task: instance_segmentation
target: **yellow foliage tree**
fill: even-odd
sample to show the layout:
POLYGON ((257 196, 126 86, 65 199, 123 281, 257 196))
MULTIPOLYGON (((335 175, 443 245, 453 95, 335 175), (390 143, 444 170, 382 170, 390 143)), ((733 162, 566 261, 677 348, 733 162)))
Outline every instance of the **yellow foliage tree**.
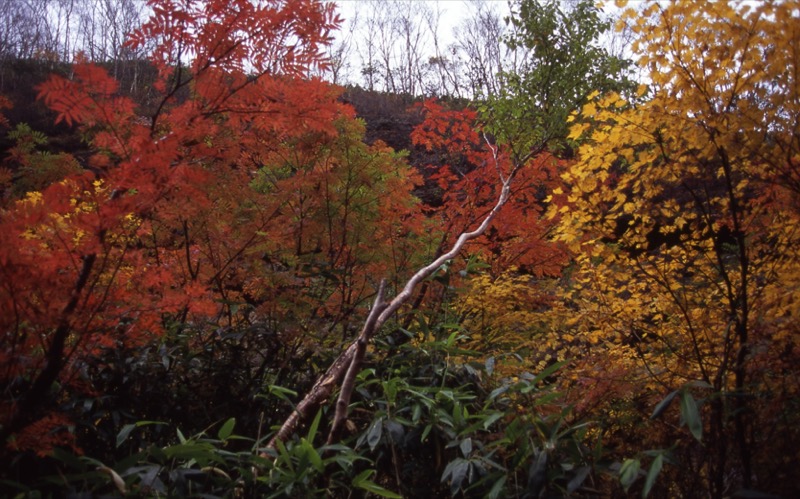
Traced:
POLYGON ((551 334, 546 316, 541 313, 549 308, 553 300, 554 279, 538 279, 511 269, 494 278, 488 273, 483 273, 469 280, 456 308, 461 324, 469 339, 465 341, 465 347, 479 352, 487 358, 493 357, 498 361, 495 371, 501 375, 512 376, 528 370, 541 371, 550 363, 564 360, 567 355, 566 346, 551 334))
MULTIPOLYGON (((683 474, 675 486, 694 496, 700 486, 712 497, 721 497, 740 487, 786 493, 789 465, 799 457, 797 417, 800 331, 798 327, 800 270, 798 219, 800 212, 800 98, 797 78, 800 53, 800 2, 764 2, 748 4, 709 1, 701 10, 689 2, 649 3, 640 12, 628 11, 622 18, 638 36, 634 49, 651 83, 640 88, 638 102, 626 102, 618 94, 596 95, 575 116, 571 136, 579 145, 579 161, 564 174, 566 202, 553 204, 551 215, 561 217, 559 237, 577 254, 577 268, 571 279, 570 306, 579 310, 560 326, 563 332, 580 336, 587 347, 579 375, 584 390, 596 390, 582 401, 594 400, 608 411, 608 400, 626 400, 628 414, 649 415, 660 400, 675 389, 694 394, 679 411, 695 439, 683 439, 678 446, 683 474), (691 407, 696 397, 703 398, 698 410, 691 407), (615 396, 604 399, 603 390, 615 396)), ((646 445, 669 445, 686 432, 661 421, 617 430, 639 431, 646 445)), ((665 410, 665 416, 677 424, 677 411, 665 410)))

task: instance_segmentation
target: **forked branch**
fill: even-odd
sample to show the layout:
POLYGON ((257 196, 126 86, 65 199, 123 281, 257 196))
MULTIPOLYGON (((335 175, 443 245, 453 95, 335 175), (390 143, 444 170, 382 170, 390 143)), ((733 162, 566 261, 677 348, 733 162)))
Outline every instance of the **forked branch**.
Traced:
POLYGON ((267 450, 274 449, 277 441, 284 441, 294 433, 298 427, 313 416, 328 399, 336 386, 341 383, 343 387, 337 402, 336 414, 328 438, 329 444, 334 442, 337 434, 346 417, 355 378, 360 370, 366 346, 375 334, 394 313, 411 298, 415 288, 444 264, 458 255, 467 242, 480 236, 484 233, 510 197, 512 182, 522 164, 518 162, 508 175, 502 179, 501 190, 495 205, 475 230, 461 233, 450 249, 416 272, 406 283, 402 290, 388 304, 383 301, 384 286, 383 281, 379 289, 372 310, 360 334, 334 362, 298 404, 267 445, 267 450))

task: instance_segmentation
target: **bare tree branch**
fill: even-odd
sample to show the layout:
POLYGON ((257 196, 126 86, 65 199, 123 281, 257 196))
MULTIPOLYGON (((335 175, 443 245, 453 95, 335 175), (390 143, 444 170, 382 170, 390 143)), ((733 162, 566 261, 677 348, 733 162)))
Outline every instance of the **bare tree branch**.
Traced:
MULTIPOLYGON (((321 407, 330 396, 334 388, 347 376, 352 382, 360 368, 360 362, 356 358, 360 349, 365 349, 367 343, 391 316, 399 310, 401 306, 411 298, 416 287, 445 263, 458 255, 468 241, 475 239, 484 233, 510 197, 512 181, 523 164, 518 162, 508 175, 503 179, 501 192, 494 206, 477 228, 472 231, 461 233, 451 248, 427 265, 416 272, 407 282, 401 291, 387 304, 383 304, 383 284, 379 287, 374 306, 360 334, 334 362, 318 380, 293 411, 267 445, 267 450, 274 449, 277 441, 284 441, 288 438, 321 407), (352 373, 347 372, 352 368, 352 373)), ((327 443, 333 443, 334 433, 343 422, 349 402, 349 394, 344 395, 337 404, 337 412, 327 443), (340 413, 339 405, 344 405, 344 412, 340 413)))
POLYGON ((355 384, 355 379, 361 368, 367 345, 376 331, 377 319, 386 306, 384 301, 385 279, 380 283, 373 307, 358 338, 355 343, 356 349, 341 386, 340 393, 336 406, 335 416, 328 436, 327 443, 332 445, 347 415, 347 411, 355 384))

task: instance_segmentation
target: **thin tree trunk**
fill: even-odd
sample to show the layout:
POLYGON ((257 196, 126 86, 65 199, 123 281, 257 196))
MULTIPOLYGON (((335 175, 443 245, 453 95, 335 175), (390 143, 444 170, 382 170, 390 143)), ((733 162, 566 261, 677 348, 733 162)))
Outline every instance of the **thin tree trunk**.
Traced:
POLYGON ((14 409, 7 423, 0 428, 0 445, 4 444, 9 437, 23 428, 34 418, 34 412, 46 399, 46 395, 52 385, 57 379, 63 368, 66 360, 64 354, 67 338, 72 330, 71 320, 81 298, 96 260, 96 254, 91 254, 83 257, 83 264, 76 283, 69 300, 60 314, 59 323, 53 335, 47 354, 47 361, 45 367, 39 374, 14 409))

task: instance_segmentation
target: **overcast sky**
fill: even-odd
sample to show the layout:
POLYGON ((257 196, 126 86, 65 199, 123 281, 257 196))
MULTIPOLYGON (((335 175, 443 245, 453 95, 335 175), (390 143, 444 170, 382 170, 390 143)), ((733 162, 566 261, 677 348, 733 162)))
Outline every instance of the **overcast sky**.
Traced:
MULTIPOLYGON (((436 34, 442 56, 446 56, 448 46, 455 43, 454 29, 460 25, 468 18, 474 18, 480 3, 484 8, 495 12, 501 19, 509 14, 508 0, 331 0, 338 5, 338 11, 345 21, 336 37, 338 46, 344 39, 347 50, 341 54, 346 63, 337 79, 337 83, 363 83, 360 75, 365 56, 367 20, 378 12, 378 17, 385 16, 391 17, 395 12, 407 11, 408 4, 424 4, 428 10, 439 13, 436 34), (356 29, 352 30, 354 21, 356 29)), ((425 33, 422 39, 423 53, 434 55, 433 38, 427 26, 419 26, 425 33)), ((614 6, 614 2, 608 1, 603 9, 607 12, 618 15, 618 10, 614 6)), ((396 39, 398 50, 402 50, 402 40, 396 39)), ((561 0, 565 3, 575 0, 561 0)), ((629 3, 635 6, 636 0, 629 3)))
MULTIPOLYGON (((409 3, 425 5, 430 12, 439 13, 436 33, 440 50, 445 51, 449 45, 455 43, 454 29, 466 19, 474 15, 480 3, 503 16, 508 12, 508 0, 332 0, 337 4, 339 14, 345 19, 340 31, 336 36, 338 44, 347 39, 347 52, 343 54, 348 66, 343 70, 341 83, 360 83, 360 71, 364 61, 365 41, 368 30, 367 19, 374 16, 375 8, 383 16, 390 16, 395 13, 388 9, 396 9, 396 12, 405 11, 409 3)), ((428 26, 419 26, 424 33, 422 39, 422 52, 434 56, 433 37, 428 26)), ((398 38, 398 50, 402 43, 398 38)))
MULTIPOLYGON (((412 0, 412 1, 425 4, 431 9, 435 11, 438 9, 442 13, 441 20, 441 26, 439 35, 443 38, 451 40, 453 28, 471 12, 475 8, 470 0, 412 0)), ((346 22, 352 20, 360 8, 364 9, 368 4, 370 0, 333 0, 339 6, 339 11, 346 22)), ((489 3, 500 12, 508 13, 508 0, 484 0, 485 3, 489 3)))

